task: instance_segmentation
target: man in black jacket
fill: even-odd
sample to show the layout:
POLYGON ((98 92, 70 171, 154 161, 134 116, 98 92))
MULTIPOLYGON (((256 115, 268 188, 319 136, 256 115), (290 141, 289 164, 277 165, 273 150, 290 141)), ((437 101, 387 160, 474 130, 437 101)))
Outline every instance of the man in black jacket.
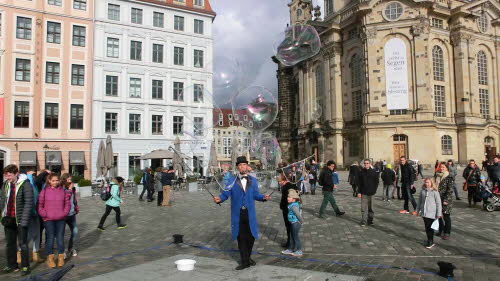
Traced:
POLYGON ((468 196, 468 201, 469 207, 475 207, 477 202, 476 203, 475 197, 476 199, 476 194, 479 190, 479 183, 481 182, 480 178, 481 176, 481 172, 478 166, 476 165, 475 160, 471 159, 468 166, 464 169, 463 176, 465 180, 467 186, 468 196))
POLYGON ((353 191, 353 196, 356 197, 358 193, 357 188, 358 185, 357 180, 360 169, 358 164, 359 163, 355 162, 350 166, 349 171, 348 180, 352 187, 353 191))
POLYGON ((500 155, 496 155, 493 159, 493 164, 488 166, 487 167, 488 175, 489 177, 492 182, 492 187, 496 186, 494 185, 496 184, 500 186, 500 155))
POLYGON ((143 189, 139 198, 140 201, 143 201, 143 196, 146 191, 147 193, 147 200, 148 202, 152 202, 154 200, 153 196, 154 192, 154 179, 152 175, 151 174, 152 170, 149 168, 147 168, 144 174, 142 179, 143 185, 143 189))
POLYGON ((360 172, 358 178, 358 184, 359 182, 358 191, 359 191, 358 198, 361 198, 361 203, 362 215, 361 226, 369 225, 373 225, 374 213, 372 207, 372 199, 377 190, 379 182, 379 176, 377 172, 371 167, 371 163, 369 159, 365 159, 363 162, 363 167, 360 172))
POLYGON ((0 191, 0 204, 1 222, 5 229, 7 265, 3 270, 3 273, 8 273, 19 270, 19 265, 17 262, 17 245, 21 250, 21 259, 22 275, 26 275, 30 274, 29 265, 28 234, 29 225, 33 206, 33 187, 27 178, 20 178, 17 165, 9 165, 4 168, 3 173, 6 180, 3 185, 0 191))
POLYGON ((161 178, 161 183, 163 187, 163 197, 162 206, 170 207, 171 206, 170 201, 170 195, 172 186, 172 182, 175 178, 175 172, 172 165, 167 169, 169 170, 165 169, 162 173, 161 178))
POLYGON ((345 212, 341 212, 336 203, 335 199, 333 195, 333 190, 338 188, 335 183, 334 185, 333 178, 333 174, 335 167, 335 162, 331 160, 327 162, 327 166, 321 171, 319 179, 319 183, 322 187, 324 198, 321 206, 319 212, 319 217, 324 219, 324 211, 329 201, 337 216, 341 216, 345 214, 345 212))
POLYGON ((400 167, 398 172, 400 176, 401 185, 401 189, 403 194, 404 204, 404 210, 400 211, 401 214, 406 214, 410 213, 409 210, 409 201, 411 201, 414 211, 411 215, 417 215, 416 211, 417 205, 416 201, 413 196, 411 189, 415 187, 413 185, 417 175, 415 170, 409 162, 408 164, 405 156, 400 156, 400 167))

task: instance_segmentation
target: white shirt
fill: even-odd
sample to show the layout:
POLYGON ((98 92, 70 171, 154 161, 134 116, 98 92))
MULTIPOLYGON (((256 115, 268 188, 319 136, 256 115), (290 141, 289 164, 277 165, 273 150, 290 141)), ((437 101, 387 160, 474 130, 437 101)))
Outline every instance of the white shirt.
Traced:
MULTIPOLYGON (((246 178, 241 178, 244 176, 240 175, 240 179, 243 190, 246 192, 247 180, 246 178)), ((246 174, 245 176, 247 176, 246 174)))

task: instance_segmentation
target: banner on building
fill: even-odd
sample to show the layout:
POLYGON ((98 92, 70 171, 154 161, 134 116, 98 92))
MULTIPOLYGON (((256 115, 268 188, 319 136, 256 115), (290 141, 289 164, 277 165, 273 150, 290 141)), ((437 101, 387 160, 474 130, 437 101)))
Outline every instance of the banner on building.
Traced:
POLYGON ((0 97, 0 134, 4 134, 4 98, 2 97, 0 97))
POLYGON ((405 42, 398 38, 393 38, 386 43, 384 48, 385 60, 386 90, 387 106, 388 110, 408 109, 409 107, 408 70, 408 63, 405 42))

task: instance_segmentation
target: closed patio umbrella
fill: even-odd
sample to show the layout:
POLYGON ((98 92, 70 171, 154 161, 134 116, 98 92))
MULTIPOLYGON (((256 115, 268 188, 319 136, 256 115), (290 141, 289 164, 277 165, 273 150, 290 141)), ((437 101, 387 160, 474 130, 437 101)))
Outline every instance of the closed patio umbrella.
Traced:
POLYGON ((104 161, 106 167, 107 173, 109 170, 109 176, 112 177, 117 176, 113 174, 113 172, 114 162, 112 142, 111 136, 108 135, 106 141, 106 145, 104 161))
POLYGON ((175 153, 171 151, 164 150, 158 149, 160 150, 155 150, 151 152, 140 157, 139 158, 140 160, 155 159, 173 159, 175 153))
POLYGON ((104 160, 105 154, 105 145, 103 140, 101 140, 98 151, 96 162, 96 167, 97 169, 96 174, 96 178, 98 178, 104 175, 105 163, 105 158, 104 160))
POLYGON ((209 167, 209 171, 213 174, 219 169, 218 165, 216 149, 215 145, 215 141, 212 141, 210 149, 209 161, 208 165, 209 167))
POLYGON ((232 147, 231 152, 231 166, 233 171, 236 171, 236 167, 237 157, 238 157, 240 152, 239 151, 238 145, 237 143, 237 139, 233 139, 232 147))
POLYGON ((179 154, 180 154, 180 140, 177 136, 174 142, 174 147, 175 151, 173 155, 173 161, 174 170, 178 171, 177 172, 178 177, 180 178, 184 176, 184 173, 183 160, 179 154))

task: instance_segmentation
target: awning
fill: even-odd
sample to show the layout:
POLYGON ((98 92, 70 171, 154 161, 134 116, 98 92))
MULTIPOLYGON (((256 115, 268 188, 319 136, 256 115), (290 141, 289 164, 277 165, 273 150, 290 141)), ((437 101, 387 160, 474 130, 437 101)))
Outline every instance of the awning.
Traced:
POLYGON ((35 151, 21 151, 20 154, 19 166, 36 166, 37 164, 37 155, 35 151))
MULTIPOLYGON (((155 159, 173 159, 174 155, 174 152, 166 150, 164 150, 158 149, 160 150, 155 150, 151 152, 140 157, 139 158, 140 160, 155 159)), ((188 159, 191 158, 181 153, 179 153, 181 158, 188 159)))
POLYGON ((69 154, 69 161, 70 165, 85 165, 85 161, 84 152, 82 151, 70 151, 69 154))
POLYGON ((45 153, 46 158, 46 162, 45 160, 47 166, 52 165, 62 165, 62 159, 61 152, 59 151, 49 151, 45 153))

